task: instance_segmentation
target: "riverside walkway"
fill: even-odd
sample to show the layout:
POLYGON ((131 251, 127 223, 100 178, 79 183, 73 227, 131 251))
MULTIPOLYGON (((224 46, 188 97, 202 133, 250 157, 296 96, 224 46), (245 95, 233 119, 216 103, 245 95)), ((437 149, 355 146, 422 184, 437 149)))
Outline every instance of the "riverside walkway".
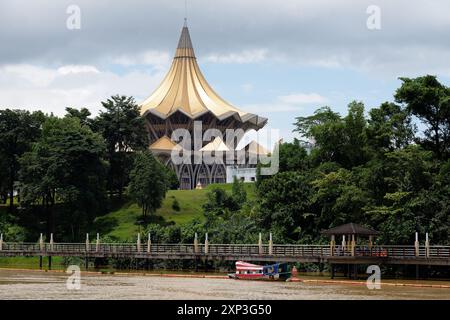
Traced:
POLYGON ((1 240, 0 245, 0 256, 29 256, 50 257, 55 256, 88 258, 125 258, 167 260, 189 259, 194 260, 210 260, 276 262, 327 263, 334 264, 389 264, 450 266, 450 246, 430 245, 382 245, 366 246, 350 245, 344 247, 340 245, 308 245, 250 244, 211 244, 207 241, 203 244, 196 243, 192 244, 156 244, 149 241, 145 243, 102 243, 98 241, 94 243, 21 243, 5 242, 1 240))

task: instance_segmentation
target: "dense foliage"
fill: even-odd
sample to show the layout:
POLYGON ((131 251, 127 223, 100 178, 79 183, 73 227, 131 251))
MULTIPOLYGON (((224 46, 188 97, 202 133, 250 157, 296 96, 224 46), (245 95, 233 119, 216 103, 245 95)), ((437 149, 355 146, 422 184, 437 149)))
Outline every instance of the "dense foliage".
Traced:
POLYGON ((169 182, 164 166, 157 160, 155 158, 150 151, 144 151, 136 155, 133 168, 130 174, 130 182, 128 187, 128 191, 130 198, 135 200, 142 209, 142 214, 144 218, 153 213, 161 206, 162 202, 165 197, 169 182))
MULTIPOLYGON (((296 118, 295 129, 303 138, 313 143, 313 148, 296 139, 291 143, 282 143, 279 147, 279 172, 272 176, 258 176, 257 189, 257 201, 251 201, 235 194, 239 189, 239 183, 235 181, 231 195, 220 189, 211 190, 204 208, 205 222, 192 225, 196 230, 208 231, 216 244, 223 241, 235 242, 256 241, 259 231, 266 235, 271 232, 276 242, 307 243, 329 241, 320 235, 319 231, 350 222, 366 225, 382 232, 377 242, 388 244, 412 244, 416 230, 423 236, 427 231, 433 243, 450 244, 450 183, 449 135, 450 115, 449 110, 450 90, 430 75, 414 79, 401 78, 403 83, 395 94, 395 102, 386 102, 366 113, 364 103, 356 101, 349 103, 347 115, 342 116, 328 107, 321 107, 310 116, 296 118), (418 124, 425 128, 424 132, 418 131, 418 124)), ((180 230, 190 227, 184 226, 180 230)))
MULTIPOLYGON (((354 101, 349 104, 347 115, 342 115, 327 107, 320 107, 311 116, 295 118, 295 130, 302 140, 279 144, 279 172, 272 176, 257 176, 256 197, 248 197, 241 182, 235 179, 231 193, 217 187, 211 190, 203 207, 204 219, 197 219, 182 225, 170 225, 164 222, 148 224, 143 220, 141 232, 150 232, 154 242, 193 242, 196 232, 202 242, 206 232, 213 243, 257 243, 260 231, 266 240, 270 231, 277 243, 308 243, 329 241, 319 235, 322 230, 352 221, 382 231, 377 241, 388 244, 412 244, 415 231, 422 235, 428 231, 432 243, 450 244, 450 88, 442 84, 433 75, 414 79, 401 78, 402 83, 394 95, 395 101, 383 103, 378 107, 367 110, 362 102, 354 101)), ((144 216, 150 215, 160 206, 167 189, 179 187, 174 171, 163 167, 146 149, 148 143, 143 120, 132 97, 115 96, 103 103, 105 111, 93 119, 88 110, 68 108, 66 116, 62 119, 37 113, 9 109, 0 111, 0 200, 4 203, 10 202, 9 210, 0 211, 0 229, 11 238, 30 237, 36 240, 36 232, 57 232, 68 240, 78 239, 89 227, 94 218, 108 211, 114 198, 121 197, 124 190, 140 205, 144 216)), ((173 211, 180 211, 180 205, 175 198, 172 204, 173 211)))
POLYGON ((131 179, 135 178, 131 188, 135 188, 136 192, 131 193, 137 197, 147 190, 147 199, 139 204, 145 204, 145 213, 154 211, 161 203, 167 189, 176 186, 173 171, 164 167, 147 152, 141 151, 147 148, 147 134, 139 108, 131 97, 114 96, 102 103, 105 111, 93 119, 88 109, 66 108, 66 115, 62 118, 37 112, 32 113, 20 110, 0 110, 0 201, 4 204, 8 204, 9 212, 0 207, 0 230, 10 240, 36 240, 40 233, 55 233, 58 241, 77 241, 83 239, 85 232, 90 232, 95 218, 108 212, 129 184, 131 171, 131 179), (142 163, 145 159, 151 163, 142 163), (144 184, 151 180, 151 184, 144 184))
POLYGON ((314 147, 309 155, 305 156, 306 151, 298 140, 280 145, 280 172, 272 177, 263 179, 258 185, 259 202, 258 219, 263 228, 270 229, 285 241, 303 242, 318 238, 321 230, 351 222, 370 226, 381 231, 380 242, 393 244, 412 243, 415 231, 423 234, 428 232, 433 243, 450 243, 450 187, 448 175, 449 159, 450 90, 430 75, 414 79, 402 78, 403 84, 395 93, 396 102, 403 105, 387 102, 369 111, 366 119, 364 105, 360 102, 351 102, 348 107, 348 114, 344 117, 326 107, 318 109, 312 116, 296 118, 296 131, 314 142, 314 147), (424 132, 419 132, 415 122, 419 122, 426 127, 424 132))

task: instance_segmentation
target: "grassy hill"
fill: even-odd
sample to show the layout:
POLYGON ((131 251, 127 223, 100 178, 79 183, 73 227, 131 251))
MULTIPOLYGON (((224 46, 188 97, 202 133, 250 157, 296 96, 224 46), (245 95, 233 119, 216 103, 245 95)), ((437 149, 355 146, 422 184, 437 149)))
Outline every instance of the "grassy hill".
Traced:
MULTIPOLYGON (((203 213, 202 206, 206 201, 206 196, 209 191, 216 187, 231 192, 232 184, 214 184, 200 190, 170 190, 167 194, 162 206, 151 219, 151 222, 163 224, 173 223, 178 224, 183 224, 188 222, 195 218, 203 219, 203 213), (172 207, 173 202, 176 197, 180 207, 180 211, 175 211, 172 207)), ((134 239, 140 228, 137 222, 142 215, 141 210, 135 202, 128 201, 110 213, 96 219, 92 232, 99 232, 103 235, 109 236, 116 239, 126 241, 124 240, 134 239)), ((246 182, 245 187, 249 199, 253 199, 255 195, 254 188, 254 184, 246 182)))

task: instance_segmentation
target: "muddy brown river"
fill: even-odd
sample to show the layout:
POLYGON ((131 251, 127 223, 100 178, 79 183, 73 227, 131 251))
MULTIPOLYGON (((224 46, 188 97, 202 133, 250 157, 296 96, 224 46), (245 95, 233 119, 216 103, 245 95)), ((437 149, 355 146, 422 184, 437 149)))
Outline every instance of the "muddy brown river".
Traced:
MULTIPOLYGON (((166 277, 142 275, 81 274, 80 290, 68 290, 66 284, 69 275, 62 272, 44 272, 34 271, 0 270, 0 299, 340 299, 450 299, 450 288, 428 288, 406 287, 382 285, 381 290, 370 290, 364 285, 354 284, 287 282, 241 281, 227 279, 201 278, 166 277)), ((449 282, 432 282, 438 285, 449 282)))

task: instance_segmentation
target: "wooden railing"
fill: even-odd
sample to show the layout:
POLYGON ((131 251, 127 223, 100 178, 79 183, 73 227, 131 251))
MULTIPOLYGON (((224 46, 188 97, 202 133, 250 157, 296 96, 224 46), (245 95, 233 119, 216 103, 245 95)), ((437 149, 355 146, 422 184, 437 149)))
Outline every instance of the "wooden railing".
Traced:
POLYGON ((197 244, 151 244, 149 249, 145 243, 140 245, 128 243, 93 243, 89 244, 81 243, 17 243, 3 242, 0 249, 0 253, 23 253, 40 255, 53 254, 84 255, 90 253, 128 255, 200 255, 221 256, 260 256, 269 255, 271 250, 273 256, 302 257, 329 257, 333 256, 380 257, 407 258, 421 257, 450 259, 450 246, 429 245, 428 256, 426 246, 420 246, 418 253, 413 245, 399 245, 374 246, 370 248, 366 246, 344 247, 337 245, 333 248, 333 255, 329 245, 282 245, 274 244, 270 249, 270 245, 222 244, 197 244))

